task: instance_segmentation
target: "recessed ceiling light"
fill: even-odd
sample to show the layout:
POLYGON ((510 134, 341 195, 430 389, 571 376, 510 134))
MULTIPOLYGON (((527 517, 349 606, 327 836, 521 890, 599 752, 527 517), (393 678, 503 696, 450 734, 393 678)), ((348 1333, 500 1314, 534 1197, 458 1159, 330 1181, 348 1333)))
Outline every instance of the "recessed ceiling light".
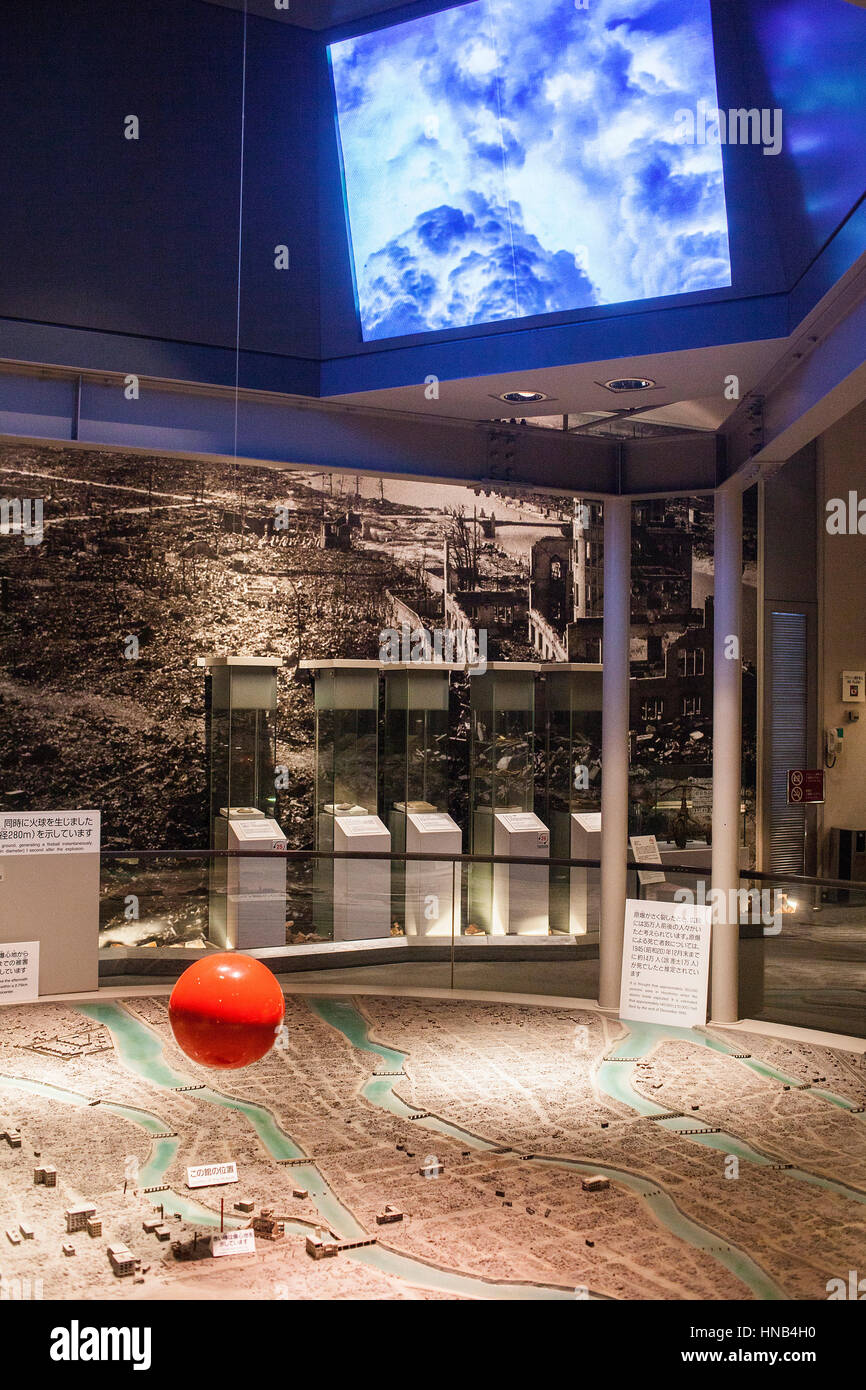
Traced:
POLYGON ((601 383, 605 388, 613 392, 625 392, 640 391, 654 388, 658 384, 652 379, 635 377, 631 378, 614 379, 601 383))
POLYGON ((505 402, 516 404, 530 404, 550 399, 543 393, 535 391, 509 391, 502 394, 497 398, 505 402))

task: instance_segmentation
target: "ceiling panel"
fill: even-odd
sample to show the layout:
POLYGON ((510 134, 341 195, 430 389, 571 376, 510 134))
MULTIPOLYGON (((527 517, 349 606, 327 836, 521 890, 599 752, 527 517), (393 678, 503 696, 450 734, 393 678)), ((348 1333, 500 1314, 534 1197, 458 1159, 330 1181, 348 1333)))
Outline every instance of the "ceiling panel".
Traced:
MULTIPOLYGON (((324 30, 353 21, 381 14, 404 7, 405 0, 288 0, 288 8, 276 9, 275 0, 247 0, 248 14, 315 30, 324 30)), ((207 0, 207 3, 217 4, 240 11, 244 11, 244 0, 207 0)), ((455 0, 443 0, 442 8, 446 8, 455 0)))

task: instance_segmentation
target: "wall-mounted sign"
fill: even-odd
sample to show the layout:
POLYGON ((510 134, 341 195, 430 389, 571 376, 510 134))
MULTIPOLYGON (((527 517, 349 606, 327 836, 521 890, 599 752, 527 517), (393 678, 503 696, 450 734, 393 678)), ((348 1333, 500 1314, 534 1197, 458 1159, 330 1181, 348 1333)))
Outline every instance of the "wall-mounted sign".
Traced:
MULTIPOLYGON (((661 865, 662 861, 655 835, 630 837, 630 843, 634 857, 636 863, 661 865)), ((665 873, 655 870, 638 870, 638 878, 641 886, 666 882, 665 873)))
POLYGON ((254 1231, 250 1227, 216 1234, 212 1238, 212 1256, 217 1257, 244 1254, 256 1254, 254 1231))
POLYGON ((39 959, 39 941, 7 943, 0 942, 0 1005, 35 1001, 38 997, 39 959))
POLYGON ((192 1188, 206 1187, 238 1182, 237 1166, 235 1162, 220 1164, 200 1165, 187 1168, 187 1187, 192 1188))
POLYGON ((823 769, 794 769, 787 772, 787 801, 789 805, 795 805, 811 803, 823 803, 825 799, 825 779, 823 769))
POLYGON ((98 853, 100 846, 100 812, 96 810, 73 811, 17 811, 0 813, 0 855, 98 853))
POLYGON ((866 674, 862 671, 845 671, 842 675, 842 702, 847 703, 866 703, 866 674))
POLYGON ((621 1019, 688 1027, 706 1024, 712 907, 685 903, 664 903, 628 900, 626 906, 620 1009, 621 1019))

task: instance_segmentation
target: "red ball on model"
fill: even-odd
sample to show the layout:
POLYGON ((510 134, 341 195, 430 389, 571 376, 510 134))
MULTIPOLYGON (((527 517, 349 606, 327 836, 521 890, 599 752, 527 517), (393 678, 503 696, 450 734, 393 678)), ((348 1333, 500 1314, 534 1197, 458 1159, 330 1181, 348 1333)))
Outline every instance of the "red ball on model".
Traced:
POLYGON ((204 1066, 219 1069, 237 1069, 255 1062, 268 1053, 281 1029, 285 1006, 282 991, 273 973, 255 958, 242 954, 224 952, 205 957, 189 966, 175 984, 169 1002, 169 1019, 176 1042, 185 1055, 204 1066))

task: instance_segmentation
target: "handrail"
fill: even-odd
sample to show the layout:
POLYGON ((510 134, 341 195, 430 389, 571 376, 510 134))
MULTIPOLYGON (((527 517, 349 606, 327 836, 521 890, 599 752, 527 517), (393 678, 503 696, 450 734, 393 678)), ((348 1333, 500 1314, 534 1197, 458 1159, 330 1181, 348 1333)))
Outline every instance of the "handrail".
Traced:
MULTIPOLYGON (((538 866, 543 863, 551 867, 601 869, 601 860, 552 857, 541 860, 531 857, 435 852, 327 851, 310 849, 294 850, 272 850, 154 849, 138 850, 102 849, 102 859, 147 859, 170 858, 218 859, 280 857, 293 862, 312 860, 378 860, 400 862, 511 865, 521 864, 538 866)), ((866 893, 866 881, 823 878, 817 876, 775 873, 753 869, 740 869, 739 880, 751 880, 786 886, 813 887, 866 893)), ((712 866, 665 862, 661 864, 640 864, 630 860, 626 865, 628 871, 660 871, 696 877, 712 878, 712 866)))

